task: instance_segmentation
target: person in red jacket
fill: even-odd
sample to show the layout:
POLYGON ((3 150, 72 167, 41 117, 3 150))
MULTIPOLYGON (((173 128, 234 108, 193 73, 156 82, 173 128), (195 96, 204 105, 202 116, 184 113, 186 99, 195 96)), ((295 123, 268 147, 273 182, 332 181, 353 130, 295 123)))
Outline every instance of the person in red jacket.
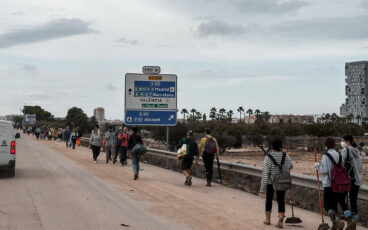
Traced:
POLYGON ((128 128, 124 126, 123 133, 119 134, 119 138, 118 136, 119 141, 121 141, 120 156, 120 162, 122 166, 125 165, 127 165, 127 160, 128 142, 130 137, 128 128))

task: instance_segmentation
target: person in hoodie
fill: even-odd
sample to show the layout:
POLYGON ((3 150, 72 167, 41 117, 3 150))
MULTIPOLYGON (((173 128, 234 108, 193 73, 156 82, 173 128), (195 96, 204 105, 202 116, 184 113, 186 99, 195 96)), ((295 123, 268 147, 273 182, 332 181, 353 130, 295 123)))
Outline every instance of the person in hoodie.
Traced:
POLYGON ((354 221, 357 222, 359 218, 358 213, 357 201, 359 189, 360 189, 361 183, 362 160, 356 144, 353 139, 352 135, 344 135, 341 141, 342 151, 341 153, 345 163, 344 166, 350 178, 351 184, 351 189, 349 193, 350 201, 350 206, 354 221))
POLYGON ((334 149, 336 144, 334 138, 326 138, 324 144, 328 152, 323 154, 321 163, 315 163, 315 167, 318 171, 318 172, 322 174, 322 183, 324 192, 323 193, 323 201, 325 210, 328 214, 332 222, 332 229, 343 230, 345 223, 336 216, 338 209, 338 203, 339 203, 344 212, 349 211, 346 202, 345 204, 346 193, 337 193, 332 190, 330 177, 331 179, 332 170, 334 166, 332 162, 327 155, 327 153, 333 158, 335 162, 339 162, 339 158, 344 166, 344 160, 339 152, 334 149))

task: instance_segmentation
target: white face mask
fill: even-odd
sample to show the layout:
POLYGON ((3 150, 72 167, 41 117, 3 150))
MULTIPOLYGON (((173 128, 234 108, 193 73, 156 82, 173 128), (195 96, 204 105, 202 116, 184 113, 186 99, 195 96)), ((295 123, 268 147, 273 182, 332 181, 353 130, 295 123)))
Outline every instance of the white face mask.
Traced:
POLYGON ((348 147, 347 146, 347 145, 343 140, 341 143, 342 148, 348 147))

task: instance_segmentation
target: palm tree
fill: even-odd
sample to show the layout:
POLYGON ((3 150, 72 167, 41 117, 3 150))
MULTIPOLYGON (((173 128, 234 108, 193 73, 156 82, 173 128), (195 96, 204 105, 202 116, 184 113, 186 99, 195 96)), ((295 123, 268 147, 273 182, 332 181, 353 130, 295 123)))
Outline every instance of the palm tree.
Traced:
POLYGON ((325 118, 326 122, 332 121, 331 120, 331 116, 328 112, 325 116, 325 118))
POLYGON ((266 112, 263 113, 263 116, 266 123, 268 123, 270 118, 271 118, 271 117, 270 113, 266 111, 266 112))
POLYGON ((196 114, 196 120, 201 120, 202 118, 202 114, 201 113, 197 111, 196 114))
POLYGON ((253 115, 253 110, 252 109, 248 109, 246 112, 249 116, 248 124, 250 124, 250 120, 252 113, 253 115))
POLYGON ((356 118, 358 122, 358 125, 360 125, 361 116, 359 115, 357 115, 356 118))
POLYGON ((190 113, 191 111, 193 122, 195 119, 195 115, 197 111, 197 110, 193 108, 194 109, 191 109, 190 113))
POLYGON ((237 110, 240 114, 240 118, 239 122, 241 123, 241 116, 243 111, 244 113, 244 109, 241 105, 237 110))
POLYGON ((186 114, 188 114, 188 110, 184 108, 181 110, 181 112, 184 116, 184 123, 186 119, 186 114))
POLYGON ((227 113, 227 117, 231 123, 232 120, 233 112, 233 110, 229 110, 227 113))
POLYGON ((212 121, 216 118, 217 113, 217 109, 214 107, 212 108, 211 108, 209 117, 213 120, 212 121))
POLYGON ((220 109, 219 110, 219 114, 220 120, 223 120, 224 118, 224 114, 226 113, 226 109, 222 108, 220 109))
POLYGON ((346 116, 346 120, 349 122, 350 122, 354 119, 354 115, 352 114, 348 114, 350 115, 346 116))

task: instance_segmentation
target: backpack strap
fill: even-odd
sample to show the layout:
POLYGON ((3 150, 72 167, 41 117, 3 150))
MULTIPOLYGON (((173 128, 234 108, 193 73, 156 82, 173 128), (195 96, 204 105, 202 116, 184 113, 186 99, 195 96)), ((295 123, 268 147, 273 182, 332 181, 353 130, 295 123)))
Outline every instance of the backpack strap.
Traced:
MULTIPOLYGON (((334 159, 331 155, 331 154, 327 152, 325 153, 324 153, 330 160, 334 165, 337 165, 336 161, 334 159)), ((339 163, 342 163, 340 162, 341 158, 341 154, 339 158, 339 163)))
POLYGON ((287 153, 283 152, 281 163, 281 167, 285 164, 286 158, 286 154, 287 153))
POLYGON ((281 170, 282 169, 282 165, 279 165, 272 155, 271 154, 267 154, 267 155, 275 165, 276 166, 281 170))
POLYGON ((350 151, 348 147, 346 147, 347 151, 347 159, 345 160, 350 161, 351 161, 350 156, 350 151))
POLYGON ((339 160, 338 165, 341 165, 342 163, 342 158, 341 153, 338 152, 339 156, 339 160))

